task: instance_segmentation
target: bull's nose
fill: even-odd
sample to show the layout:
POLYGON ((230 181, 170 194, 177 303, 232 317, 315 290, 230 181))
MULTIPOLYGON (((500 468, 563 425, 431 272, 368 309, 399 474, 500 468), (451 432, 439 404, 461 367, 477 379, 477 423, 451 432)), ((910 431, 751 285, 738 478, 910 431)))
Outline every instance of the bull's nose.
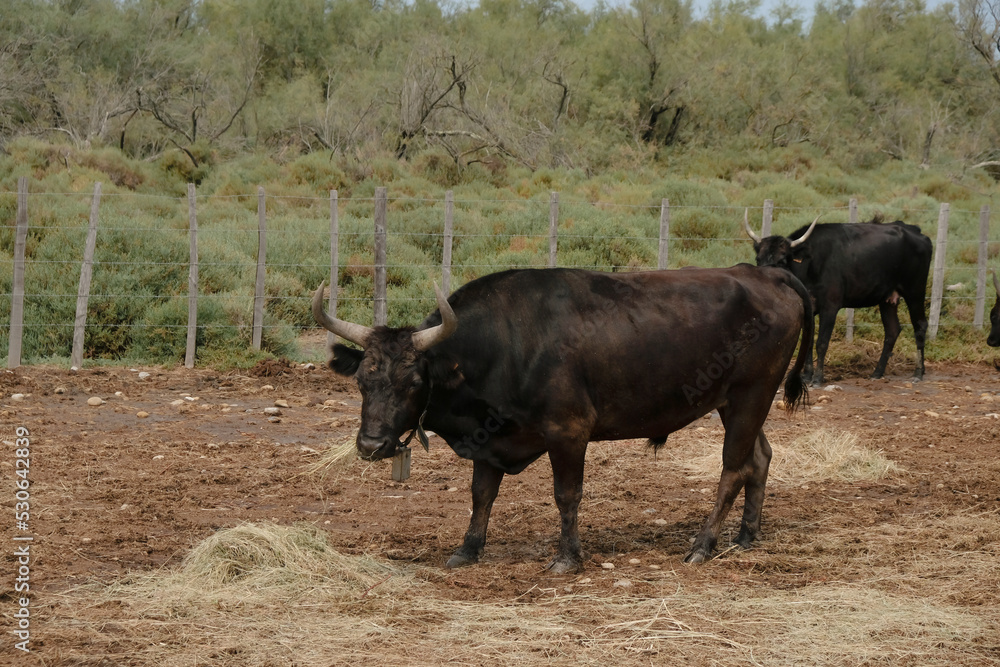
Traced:
POLYGON ((376 460, 389 457, 393 455, 397 444, 395 440, 386 436, 370 436, 359 432, 356 442, 357 449, 360 457, 366 460, 376 460))

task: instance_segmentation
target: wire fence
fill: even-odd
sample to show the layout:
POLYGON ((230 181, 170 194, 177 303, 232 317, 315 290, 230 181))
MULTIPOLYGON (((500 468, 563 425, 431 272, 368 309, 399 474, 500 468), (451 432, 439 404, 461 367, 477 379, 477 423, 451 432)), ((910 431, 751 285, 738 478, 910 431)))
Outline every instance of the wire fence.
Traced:
MULTIPOLYGON (((481 275, 505 268, 563 266, 613 271, 728 265, 753 261, 753 250, 740 225, 746 208, 764 237, 777 225, 784 236, 821 213, 825 221, 862 222, 877 212, 918 224, 935 242, 935 261, 929 286, 932 337, 939 325, 982 328, 988 292, 987 267, 1000 251, 1000 243, 990 236, 990 209, 954 210, 944 203, 938 209, 849 204, 825 209, 777 206, 770 199, 752 207, 708 204, 676 205, 666 199, 644 203, 561 201, 559 192, 542 199, 455 199, 451 190, 442 198, 389 197, 386 188, 342 199, 335 190, 323 197, 276 193, 198 195, 193 184, 185 195, 103 194, 97 183, 92 194, 29 192, 28 179, 21 179, 17 193, 0 193, 0 309, 0 331, 7 332, 7 367, 20 366, 26 340, 29 358, 69 355, 77 367, 85 357, 120 357, 158 362, 178 353, 177 336, 185 331, 182 358, 192 367, 201 346, 247 344, 253 350, 281 348, 280 340, 314 327, 310 313, 311 292, 322 280, 339 286, 329 293, 328 308, 349 320, 413 325, 434 308, 432 280, 450 289, 481 275), (158 335, 172 341, 165 349, 150 339, 158 335)), ((856 325, 850 312, 841 329, 849 339, 855 329, 880 327, 877 316, 865 316, 856 325)))

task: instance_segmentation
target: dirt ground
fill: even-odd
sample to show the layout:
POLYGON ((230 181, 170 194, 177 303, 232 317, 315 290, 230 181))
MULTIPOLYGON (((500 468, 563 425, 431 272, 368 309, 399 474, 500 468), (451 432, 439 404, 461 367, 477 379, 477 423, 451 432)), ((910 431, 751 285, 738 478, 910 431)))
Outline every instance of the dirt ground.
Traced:
MULTIPOLYGON (((85 584, 113 582, 128 575, 175 566, 197 544, 216 531, 245 522, 311 523, 321 528, 338 551, 440 568, 462 539, 469 518, 471 466, 433 436, 429 452, 414 448, 411 478, 401 483, 391 481, 390 463, 360 464, 322 476, 306 472, 324 449, 349 437, 358 424, 360 399, 355 387, 326 369, 272 361, 245 372, 151 368, 97 367, 74 371, 45 366, 0 371, 0 434, 5 442, 0 467, 2 612, 9 624, 18 598, 10 588, 17 568, 14 537, 32 534, 31 588, 33 611, 31 645, 37 664, 75 664, 57 633, 65 593, 85 584), (31 514, 27 532, 14 529, 14 428, 30 430, 31 514), (264 414, 281 401, 280 415, 264 414)), ((681 560, 712 505, 715 483, 694 477, 664 454, 677 444, 720 452, 722 428, 717 417, 704 419, 673 435, 657 458, 640 441, 592 445, 580 515, 586 569, 579 575, 552 577, 543 568, 554 552, 559 527, 545 458, 518 476, 505 478, 495 507, 486 551, 480 565, 442 574, 436 582, 440 596, 463 601, 533 599, 554 586, 573 586, 597 597, 625 594, 618 583, 630 576, 629 596, 657 596, 660 589, 643 573, 670 571, 687 588, 713 584, 781 591, 830 580, 864 584, 877 559, 897 557, 872 551, 869 537, 901 531, 914 523, 935 524, 917 543, 896 542, 899 550, 955 553, 955 576, 925 585, 999 629, 995 607, 1000 595, 1000 446, 1000 373, 991 366, 929 364, 924 382, 911 383, 907 365, 893 364, 887 380, 864 380, 852 369, 828 368, 828 382, 840 388, 811 390, 812 408, 789 417, 775 408, 765 428, 779 457, 783 444, 803 431, 821 429, 856 433, 864 446, 881 451, 902 469, 878 481, 799 483, 773 467, 764 510, 763 539, 752 551, 731 553, 700 567, 682 567, 681 560), (993 556, 996 568, 962 579, 963 553, 993 556), (823 533, 852 536, 838 541, 819 539, 823 533), (976 516, 989 518, 983 531, 976 529, 976 516)), ((1000 664, 1000 639, 979 644, 955 664, 1000 664)), ((725 550, 737 531, 741 504, 731 513, 719 548, 725 550)), ((13 654, 6 631, 0 661, 13 654)))

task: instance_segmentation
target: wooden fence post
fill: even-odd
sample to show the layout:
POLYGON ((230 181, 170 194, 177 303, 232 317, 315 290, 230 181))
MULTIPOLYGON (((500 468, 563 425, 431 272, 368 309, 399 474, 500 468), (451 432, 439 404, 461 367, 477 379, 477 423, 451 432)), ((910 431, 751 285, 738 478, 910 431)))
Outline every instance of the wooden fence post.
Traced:
POLYGON ((949 203, 942 203, 940 207, 934 254, 933 278, 931 302, 929 320, 928 338, 933 341, 936 337, 940 320, 944 283, 944 267, 946 255, 949 211, 950 207, 949 203))
MULTIPOLYGON (((330 293, 328 304, 328 311, 332 317, 336 317, 338 304, 339 276, 339 236, 338 191, 334 188, 330 193, 330 273, 329 277, 330 293)), ((331 332, 327 332, 327 343, 328 347, 336 343, 337 336, 331 332)))
POLYGON ((550 220, 549 231, 549 267, 554 268, 557 264, 557 244, 558 232, 559 198, 558 192, 550 192, 550 209, 549 216, 550 220))
POLYGON ((265 297, 266 251, 266 206, 265 191, 263 186, 258 186, 258 247, 253 319, 252 341, 253 349, 260 351, 262 342, 263 313, 265 297))
MULTIPOLYGON (((845 342, 853 342, 854 326, 854 319, 855 313, 853 307, 846 309, 846 320, 845 342)), ((858 203, 856 198, 851 198, 849 202, 849 222, 855 225, 858 221, 858 203)))
POLYGON ((96 182, 93 195, 83 260, 81 268, 72 342, 71 363, 72 368, 81 368, 84 354, 85 330, 87 317, 89 296, 92 277, 93 258, 95 253, 98 218, 102 183, 96 182))
POLYGON ((670 217, 669 206, 669 202, 667 198, 662 198, 661 202, 659 240, 658 257, 658 269, 666 269, 668 265, 668 251, 669 229, 670 217))
POLYGON ((984 323, 984 314, 985 310, 987 277, 990 217, 990 209, 988 205, 983 205, 980 212, 977 283, 974 322, 975 328, 981 328, 984 323))
POLYGON ((443 237, 442 241, 443 245, 442 274, 442 290, 445 295, 450 295, 450 289, 453 237, 453 209, 454 197, 452 189, 445 192, 445 213, 443 237))
POLYGON ((185 368, 194 368, 196 352, 197 332, 198 271, 199 267, 197 236, 196 193, 196 185, 189 182, 188 187, 189 230, 189 246, 188 317, 185 362, 185 368))
POLYGON ((15 368, 21 365, 22 340, 23 336, 23 314, 25 283, 25 251, 28 226, 28 213, 27 209, 28 195, 28 177, 19 177, 18 184, 16 224, 11 311, 8 352, 8 368, 15 368))
POLYGON ((773 200, 769 199, 765 199, 763 207, 763 213, 761 231, 761 238, 765 238, 772 235, 772 228, 774 204, 773 200))
POLYGON ((375 235, 374 260, 374 326, 387 325, 387 281, 386 270, 387 236, 386 228, 387 220, 387 187, 377 187, 375 193, 374 219, 375 235))

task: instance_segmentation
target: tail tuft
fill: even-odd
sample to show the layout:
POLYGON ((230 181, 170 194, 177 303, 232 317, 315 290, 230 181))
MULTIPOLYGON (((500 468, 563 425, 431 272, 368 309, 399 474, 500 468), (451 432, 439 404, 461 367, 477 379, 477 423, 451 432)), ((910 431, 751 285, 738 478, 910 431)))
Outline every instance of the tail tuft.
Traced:
POLYGON ((799 408, 804 408, 809 405, 808 396, 808 390, 806 385, 802 380, 801 374, 798 369, 793 368, 786 379, 784 390, 785 395, 784 399, 785 409, 788 413, 792 413, 799 408))
POLYGON ((647 447, 652 448, 654 452, 658 452, 661 447, 664 446, 667 440, 667 436, 659 436, 661 437, 649 438, 647 442, 647 447))

